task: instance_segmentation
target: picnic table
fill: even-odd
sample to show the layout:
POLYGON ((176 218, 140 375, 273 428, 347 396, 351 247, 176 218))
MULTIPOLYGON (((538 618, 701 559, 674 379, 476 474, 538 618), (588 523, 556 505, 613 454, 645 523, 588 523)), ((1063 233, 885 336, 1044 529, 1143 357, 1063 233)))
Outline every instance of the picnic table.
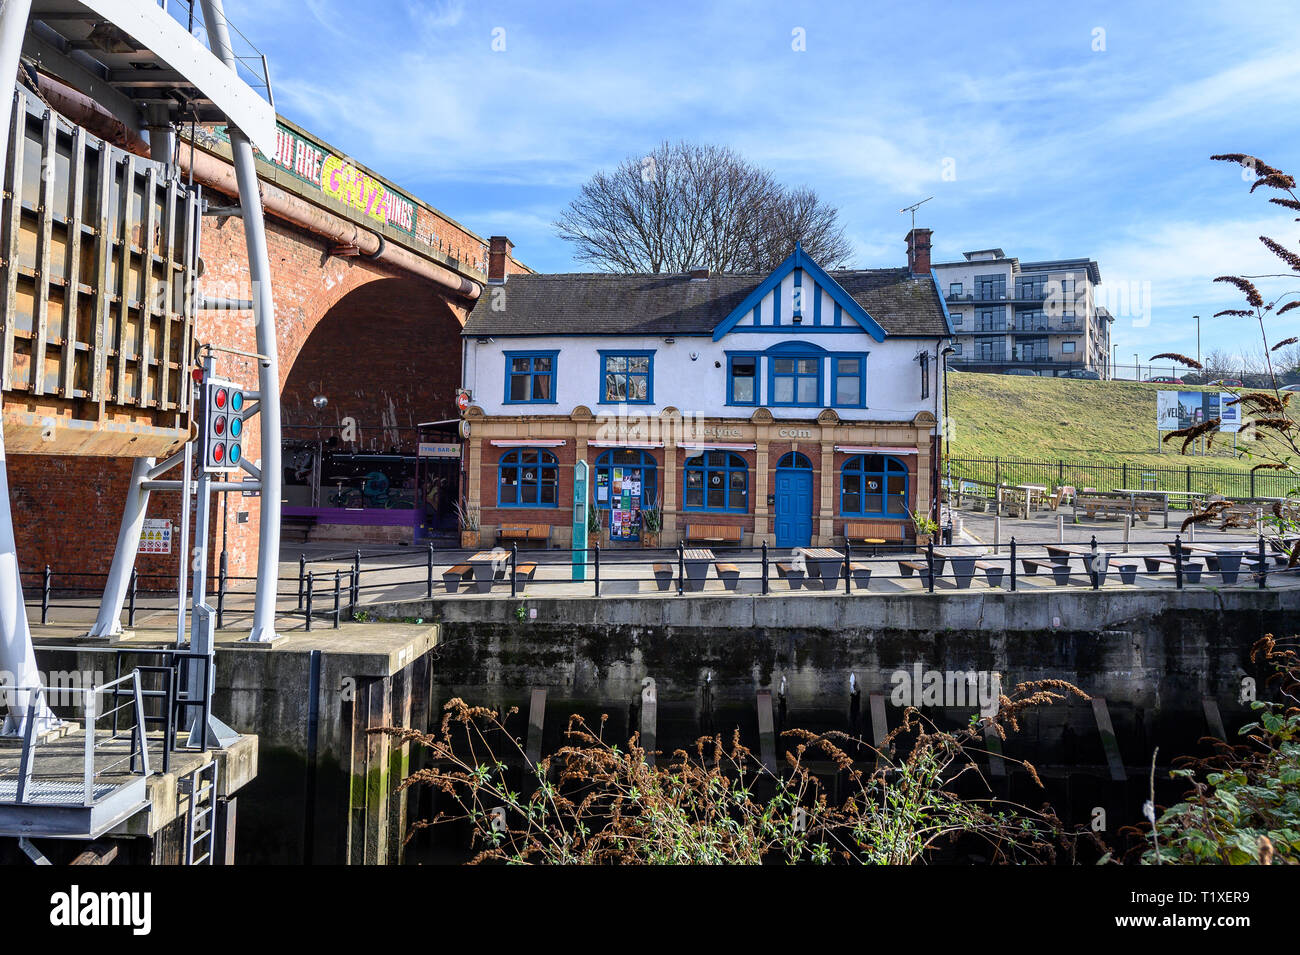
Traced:
POLYGON ((976 565, 980 555, 967 549, 937 547, 933 549, 935 573, 941 576, 943 571, 943 565, 945 561, 951 563, 956 586, 960 588, 968 588, 975 573, 976 565))
POLYGON ((685 574, 682 582, 685 589, 696 591, 702 590, 707 579, 709 566, 716 559, 712 550, 708 548, 687 548, 682 551, 685 574))
MULTIPOLYGON (((1095 556, 1107 553, 1101 550, 1095 551, 1088 545, 1066 544, 1048 544, 1043 546, 1050 560, 1061 565, 1067 565, 1071 559, 1081 559, 1085 572, 1092 574, 1092 560, 1095 556)), ((1099 584, 1104 584, 1106 579, 1108 560, 1103 560, 1096 572, 1099 584)))
MULTIPOLYGON (((1247 544, 1223 545, 1206 545, 1186 542, 1181 545, 1187 555, 1204 556, 1208 571, 1219 573, 1224 584, 1232 584, 1238 582, 1242 561, 1248 557, 1257 557, 1256 549, 1247 544)), ((1171 556, 1175 555, 1175 544, 1168 544, 1171 556)))
POLYGON ((840 577, 844 559, 844 554, 832 548, 798 548, 795 552, 803 555, 806 564, 808 579, 815 578, 821 580, 823 590, 834 590, 840 577))
MULTIPOLYGON (((492 551, 480 551, 470 556, 466 561, 474 568, 473 581, 475 592, 480 593, 486 593, 490 591, 497 578, 498 564, 503 560, 504 550, 499 549, 492 551)), ((504 576, 504 564, 501 568, 501 576, 504 576)))
POLYGON ((1163 514, 1163 527, 1167 529, 1169 525, 1169 499, 1171 495, 1188 496, 1188 492, 1171 492, 1149 489, 1113 489, 1111 493, 1128 495, 1129 497, 1131 511, 1136 514, 1136 505, 1138 496, 1160 500, 1163 514))

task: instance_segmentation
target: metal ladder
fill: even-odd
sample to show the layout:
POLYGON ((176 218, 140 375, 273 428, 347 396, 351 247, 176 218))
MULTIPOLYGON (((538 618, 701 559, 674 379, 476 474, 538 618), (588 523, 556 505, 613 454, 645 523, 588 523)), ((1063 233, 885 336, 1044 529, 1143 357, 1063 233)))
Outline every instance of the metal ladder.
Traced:
POLYGON ((218 773, 218 766, 215 760, 195 770, 180 780, 180 791, 190 797, 186 817, 185 865, 213 865, 215 852, 215 803, 218 773))

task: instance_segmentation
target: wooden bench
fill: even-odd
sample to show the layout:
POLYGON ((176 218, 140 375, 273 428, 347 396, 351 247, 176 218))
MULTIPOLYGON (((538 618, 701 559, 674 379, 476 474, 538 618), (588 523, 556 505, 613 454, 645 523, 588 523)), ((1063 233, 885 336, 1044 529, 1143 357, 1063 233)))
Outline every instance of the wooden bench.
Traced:
POLYGON ((854 586, 860 589, 869 589, 872 570, 868 564, 856 562, 850 562, 850 569, 853 578, 854 586))
POLYGON ((472 564, 459 564, 449 568, 443 572, 442 577, 446 590, 450 594, 457 593, 462 582, 470 582, 473 578, 474 573, 472 564))
POLYGON ((805 577, 805 571, 802 567, 796 568, 790 561, 777 561, 776 566, 778 577, 786 580, 791 590, 797 590, 802 588, 805 577))
POLYGON ((1139 570, 1142 565, 1134 561, 1118 561, 1112 558, 1110 566, 1118 572, 1123 584, 1132 585, 1136 583, 1136 576, 1139 570))
POLYGON ((846 522, 842 531, 846 546, 855 543, 868 545, 873 547, 889 543, 903 543, 906 539, 906 531, 905 522, 900 520, 881 520, 877 521, 868 521, 846 522))
POLYGON ((1050 570, 1056 585, 1063 586, 1069 584, 1070 574, 1070 567, 1068 561, 1060 561, 1050 558, 1021 558, 1025 574, 1033 577, 1042 569, 1050 570))
POLYGON ((987 581, 989 587, 999 587, 1006 570, 999 564, 987 561, 976 561, 974 566, 978 569, 984 571, 987 581))
POLYGON ((521 564, 517 564, 515 571, 517 579, 521 578, 525 580, 531 581, 536 571, 537 567, 537 563, 525 563, 521 564))
POLYGON ((740 567, 734 564, 721 562, 715 562, 715 566, 718 576, 723 582, 725 589, 733 591, 737 589, 738 583, 740 576, 740 567))
MULTIPOLYGON (((1163 567, 1167 567, 1171 570, 1176 570, 1178 560, 1174 557, 1154 556, 1143 556, 1148 574, 1155 574, 1160 573, 1163 567)), ((1196 559, 1189 559, 1185 557, 1182 562, 1182 570, 1189 583, 1198 583, 1202 577, 1203 567, 1196 559)))
POLYGON ((501 526, 497 531, 496 542, 499 546, 504 541, 514 543, 533 543, 545 548, 549 547, 553 526, 545 524, 511 524, 501 526))
POLYGON ((685 527, 684 541, 714 544, 735 545, 741 545, 743 538, 743 527, 739 526, 689 523, 685 527))
POLYGON ((663 591, 667 591, 671 586, 674 575, 674 569, 672 564, 666 563, 655 563, 653 566, 653 572, 658 590, 663 591))
POLYGON ((1100 496, 1080 495, 1074 500, 1074 514, 1076 518, 1081 509, 1084 513, 1085 519, 1118 519, 1128 513, 1144 521, 1148 521, 1154 504, 1148 500, 1131 500, 1127 498, 1116 498, 1100 496))
POLYGON ((928 585, 930 571, 928 563, 923 560, 899 560, 898 564, 902 577, 912 577, 914 573, 920 576, 922 583, 928 585))

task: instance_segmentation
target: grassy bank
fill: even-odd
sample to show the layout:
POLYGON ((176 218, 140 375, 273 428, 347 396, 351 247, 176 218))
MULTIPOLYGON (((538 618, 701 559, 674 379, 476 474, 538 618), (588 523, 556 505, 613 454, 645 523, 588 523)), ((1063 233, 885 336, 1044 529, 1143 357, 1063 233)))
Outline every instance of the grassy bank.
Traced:
POLYGON ((1178 386, 1122 381, 1097 381, 963 373, 947 376, 952 427, 950 450, 955 456, 1109 464, 1167 468, 1188 466, 1218 470, 1247 471, 1256 461, 1233 451, 1231 436, 1221 436, 1208 454, 1179 455, 1180 440, 1171 441, 1157 454, 1156 395, 1159 390, 1222 390, 1185 385, 1178 386))

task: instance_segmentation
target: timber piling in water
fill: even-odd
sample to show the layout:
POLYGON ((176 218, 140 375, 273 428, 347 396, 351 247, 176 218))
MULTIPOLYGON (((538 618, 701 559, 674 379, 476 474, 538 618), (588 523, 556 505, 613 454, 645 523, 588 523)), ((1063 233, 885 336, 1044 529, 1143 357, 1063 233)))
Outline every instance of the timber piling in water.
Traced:
MULTIPOLYGON (((860 699, 862 731, 872 739, 899 720, 898 675, 921 672, 997 674, 1004 689, 1029 680, 1061 678, 1106 701, 1117 752, 1107 752, 1092 703, 1076 699, 1029 713, 1003 746, 1008 759, 1028 758, 1047 779, 1052 799, 1073 803, 1082 814, 1094 805, 1141 806, 1136 779, 1145 779, 1155 745, 1163 761, 1192 751, 1213 728, 1205 715, 1215 711, 1229 736, 1249 718, 1242 692, 1252 678, 1263 694, 1263 675, 1249 660, 1249 647, 1262 635, 1296 633, 1297 598, 1290 590, 1223 589, 1219 591, 1090 591, 921 595, 865 600, 833 595, 798 601, 756 596, 522 600, 537 616, 516 614, 520 600, 428 600, 366 607, 371 617, 430 623, 349 623, 339 630, 294 633, 270 648, 251 648, 232 637, 218 641, 216 712, 241 732, 259 735, 259 776, 240 793, 239 861, 386 863, 410 862, 404 840, 412 821, 432 815, 432 797, 423 786, 397 792, 400 782, 423 765, 423 750, 368 731, 386 724, 436 730, 446 702, 455 697, 501 710, 518 707, 511 733, 544 756, 558 748, 570 713, 580 713, 594 723, 607 713, 606 739, 625 741, 640 721, 646 677, 654 680, 657 747, 667 754, 711 730, 729 738, 734 727, 757 754, 762 749, 759 692, 772 694, 780 766, 782 729, 849 730, 851 677, 860 699), (529 728, 535 689, 547 692, 540 727, 529 728), (1115 782, 1115 766, 1128 768, 1126 783, 1115 782)), ((971 698, 949 706, 922 698, 925 713, 949 728, 966 724, 979 705, 971 698)), ((1042 800, 1042 793, 1019 792, 1026 782, 1008 762, 1009 793, 1042 800)))

